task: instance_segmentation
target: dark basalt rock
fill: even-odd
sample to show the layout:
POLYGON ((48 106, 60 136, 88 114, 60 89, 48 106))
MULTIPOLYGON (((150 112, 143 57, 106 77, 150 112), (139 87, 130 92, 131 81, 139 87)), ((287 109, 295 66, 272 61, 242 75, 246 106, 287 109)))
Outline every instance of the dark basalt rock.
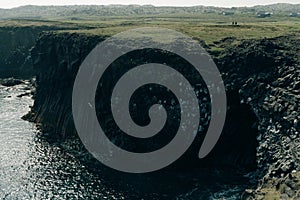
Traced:
POLYGON ((17 26, 10 25, 6 26, 0 27, 0 78, 7 78, 12 77, 24 79, 29 79, 33 77, 36 73, 33 68, 32 60, 30 50, 34 46, 36 41, 41 33, 45 31, 56 30, 61 30, 70 29, 69 27, 49 26, 40 25, 26 26, 17 26))
MULTIPOLYGON (((228 98, 228 114, 222 135, 215 149, 201 164, 212 166, 235 167, 240 166, 253 172, 247 175, 255 182, 259 183, 260 188, 275 188, 278 181, 287 182, 295 179, 295 171, 299 173, 300 167, 299 153, 300 109, 298 103, 300 99, 300 74, 299 55, 300 45, 298 40, 292 36, 268 39, 254 40, 245 40, 236 45, 232 43, 233 37, 215 44, 225 47, 224 51, 215 55, 214 59, 222 74, 224 80, 228 98)), ((37 42, 31 53, 35 70, 38 72, 35 102, 31 112, 27 115, 27 119, 40 124, 43 131, 63 138, 76 136, 71 109, 72 88, 78 68, 85 57, 104 37, 62 33, 45 33, 37 42)), ((198 143, 190 151, 191 155, 195 157, 204 134, 198 138, 198 143)), ((247 197, 251 198, 261 194, 262 189, 244 193, 247 197)), ((294 195, 286 189, 288 197, 294 195)), ((194 162, 188 158, 184 162, 194 162)), ((295 188, 294 184, 288 188, 295 188)))
POLYGON ((101 37, 72 34, 57 34, 49 32, 42 35, 31 52, 31 56, 33 57, 33 69, 37 72, 36 83, 37 84, 35 97, 35 102, 31 113, 24 117, 25 118, 40 124, 42 130, 46 130, 63 138, 74 135, 76 134, 73 122, 71 107, 72 88, 79 66, 88 54, 99 42, 104 40, 104 37, 101 37))
POLYGON ((25 82, 21 80, 12 78, 10 78, 6 79, 0 80, 0 84, 7 87, 10 87, 22 84, 26 83, 25 82))
MULTIPOLYGON (((258 119, 257 137, 258 145, 256 154, 258 167, 256 175, 260 181, 260 187, 265 188, 274 188, 276 184, 283 184, 292 179, 289 177, 298 177, 298 182, 292 184, 294 189, 298 188, 299 182, 299 174, 300 158, 299 159, 300 145, 299 134, 300 128, 299 124, 300 108, 299 109, 300 93, 299 87, 300 71, 299 59, 300 45, 299 41, 291 37, 280 37, 272 39, 265 39, 258 41, 254 40, 241 42, 238 46, 229 47, 218 60, 220 69, 224 74, 224 78, 227 88, 238 91, 239 95, 240 103, 249 105, 258 119)), ((256 198, 266 195, 262 189, 255 192, 256 198)), ((289 198, 295 197, 297 194, 288 194, 289 198)))
POLYGON ((30 54, 30 49, 33 47, 38 36, 43 30, 47 30, 50 28, 42 27, 17 27, 10 26, 6 27, 0 27, 0 39, 1 37, 0 44, 0 77, 5 78, 11 77, 24 78, 30 78, 34 74, 32 68, 32 64, 30 54))

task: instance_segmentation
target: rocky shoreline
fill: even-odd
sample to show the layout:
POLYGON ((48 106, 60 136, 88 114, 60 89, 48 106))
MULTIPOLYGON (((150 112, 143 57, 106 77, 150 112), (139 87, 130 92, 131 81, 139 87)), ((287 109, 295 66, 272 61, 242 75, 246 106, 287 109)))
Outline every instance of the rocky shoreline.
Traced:
MULTIPOLYGON (((268 39, 235 41, 235 39, 225 39, 215 44, 216 47, 223 47, 222 51, 217 53, 212 51, 208 45, 206 49, 212 54, 213 58, 222 74, 225 83, 228 100, 228 116, 221 140, 208 160, 210 164, 214 167, 214 160, 222 161, 226 167, 230 162, 234 165, 250 166, 248 177, 258 184, 256 188, 246 190, 243 196, 244 199, 261 199, 269 197, 280 199, 299 198, 300 162, 300 141, 299 137, 300 125, 300 108, 298 104, 300 100, 300 64, 299 60, 300 44, 299 40, 291 36, 268 39)), ((41 130, 55 135, 61 139, 76 136, 71 109, 72 86, 79 66, 91 49, 106 38, 102 36, 92 36, 64 33, 45 33, 38 40, 31 53, 34 69, 37 73, 35 102, 30 113, 25 118, 40 125, 41 130)))

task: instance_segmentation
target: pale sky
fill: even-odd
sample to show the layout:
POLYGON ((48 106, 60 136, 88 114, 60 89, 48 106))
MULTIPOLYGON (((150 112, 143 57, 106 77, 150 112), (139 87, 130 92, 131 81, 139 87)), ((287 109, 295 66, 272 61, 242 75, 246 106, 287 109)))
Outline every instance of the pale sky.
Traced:
POLYGON ((210 6, 229 7, 248 6, 259 5, 263 5, 277 3, 287 3, 300 4, 300 0, 0 0, 0 8, 9 8, 16 7, 24 5, 98 5, 121 4, 126 4, 124 5, 133 4, 137 4, 141 5, 150 4, 157 6, 188 6, 203 5, 210 6))

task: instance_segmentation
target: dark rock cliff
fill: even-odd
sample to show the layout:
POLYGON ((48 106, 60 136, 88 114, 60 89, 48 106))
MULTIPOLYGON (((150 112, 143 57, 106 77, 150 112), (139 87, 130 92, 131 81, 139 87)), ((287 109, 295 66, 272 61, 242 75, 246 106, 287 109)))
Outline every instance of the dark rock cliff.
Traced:
POLYGON ((237 45, 232 47, 228 47, 223 54, 218 60, 221 71, 225 72, 224 77, 224 81, 228 84, 226 87, 238 94, 240 103, 248 105, 257 118, 257 136, 258 146, 256 150, 256 156, 258 167, 257 173, 260 185, 260 189, 254 192, 249 192, 258 199, 263 198, 263 196, 269 195, 274 198, 284 199, 299 196, 299 169, 300 159, 299 155, 300 149, 299 131, 300 109, 299 105, 300 97, 300 69, 299 62, 300 44, 298 39, 291 36, 269 39, 244 41, 237 45))
POLYGON ((35 26, 4 26, 0 28, 0 78, 16 77, 19 78, 30 78, 36 74, 33 69, 32 65, 32 61, 30 51, 34 46, 36 41, 40 34, 44 31, 56 30, 61 29, 66 29, 62 27, 58 27, 42 26, 44 25, 39 26, 33 25, 35 26))
POLYGON ((21 27, 2 27, 0 30, 0 39, 1 37, 0 46, 0 77, 23 76, 21 75, 28 76, 33 74, 30 56, 30 50, 34 45, 39 33, 41 32, 41 28, 21 27))
MULTIPOLYGON (((300 160, 299 156, 300 148, 299 132, 300 128, 300 109, 298 103, 300 99, 300 74, 299 59, 300 45, 297 39, 290 36, 270 39, 240 41, 237 45, 226 44, 225 49, 214 59, 222 74, 225 83, 228 100, 228 110, 226 122, 221 138, 216 147, 206 160, 211 165, 218 163, 227 166, 240 166, 254 172, 249 175, 253 179, 258 180, 261 187, 279 187, 282 183, 289 182, 287 191, 299 191, 298 184, 300 160)), ((26 118, 39 124, 42 130, 62 138, 76 136, 72 116, 71 106, 72 100, 72 88, 78 68, 86 56, 104 37, 62 33, 61 34, 47 33, 39 39, 31 53, 34 68, 38 73, 34 107, 26 118)), ((255 191, 249 191, 245 194, 249 197, 254 196, 264 195, 263 189, 255 191)), ((286 195, 291 197, 296 196, 296 192, 290 192, 286 195)), ((222 41, 218 44, 222 46, 222 41)))
POLYGON ((31 53, 33 60, 33 67, 37 72, 37 83, 38 85, 35 97, 35 103, 32 109, 32 114, 31 119, 35 122, 41 125, 43 130, 52 132, 61 136, 66 137, 75 133, 71 110, 71 104, 72 88, 78 68, 81 63, 91 50, 99 42, 103 40, 101 37, 88 37, 83 35, 69 34, 61 34, 45 33, 37 42, 31 53))

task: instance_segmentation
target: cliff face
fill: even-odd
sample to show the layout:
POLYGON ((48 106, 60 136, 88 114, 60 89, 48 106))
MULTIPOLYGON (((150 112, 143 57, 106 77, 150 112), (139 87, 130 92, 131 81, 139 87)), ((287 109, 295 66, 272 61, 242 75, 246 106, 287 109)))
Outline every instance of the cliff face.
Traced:
POLYGON ((5 27, 0 27, 0 39, 1 37, 0 46, 0 78, 16 77, 21 78, 29 78, 36 74, 35 73, 32 67, 32 61, 31 57, 30 50, 34 45, 40 33, 44 31, 54 30, 59 29, 64 29, 60 27, 38 26, 9 26, 5 27))
POLYGON ((81 35, 58 34, 45 33, 37 42, 31 53, 33 60, 33 67, 37 74, 37 83, 38 85, 35 97, 35 103, 32 111, 34 115, 31 119, 42 126, 42 129, 64 137, 68 135, 74 135, 75 132, 74 127, 71 110, 71 104, 72 88, 78 68, 81 63, 91 50, 99 42, 103 40, 101 37, 89 37, 81 35))
MULTIPOLYGON (((297 190, 297 173, 300 165, 299 152, 300 109, 298 103, 300 99, 300 69, 298 60, 300 47, 299 41, 291 36, 271 39, 241 41, 236 45, 232 45, 225 40, 217 44, 221 46, 226 43, 224 51, 214 59, 222 74, 225 83, 228 100, 228 115, 222 136, 215 149, 206 160, 210 165, 221 164, 228 166, 241 166, 249 170, 258 170, 250 176, 254 179, 258 180, 262 186, 267 187, 267 183, 275 177, 276 181, 269 187, 274 187, 285 181, 293 182, 288 187, 293 190, 297 190)), ((31 53, 34 69, 38 72, 35 102, 31 112, 27 118, 39 124, 42 130, 63 138, 76 135, 73 122, 71 109, 73 84, 79 67, 86 56, 104 37, 89 36, 73 34, 57 34, 49 33, 43 35, 37 42, 31 53)), ((248 193, 248 195, 260 195, 259 191, 248 193)), ((290 193, 289 196, 295 196, 297 193, 290 193)), ((199 141, 204 138, 199 137, 199 141)))
POLYGON ((249 105, 257 118, 257 136, 258 146, 256 150, 256 158, 258 166, 257 174, 261 189, 254 191, 250 191, 250 196, 254 196, 258 199, 263 199, 264 196, 269 196, 273 198, 283 199, 295 197, 299 197, 299 186, 300 176, 299 171, 300 161, 299 152, 300 143, 299 136, 300 126, 299 122, 300 118, 300 109, 299 105, 300 97, 300 68, 299 63, 300 59, 300 46, 299 39, 289 36, 270 39, 244 41, 237 45, 227 48, 218 60, 221 71, 225 72, 224 77, 227 87, 239 94, 239 100, 241 104, 249 105))
POLYGON ((299 53, 300 51, 299 40, 290 38, 280 37, 273 39, 266 39, 258 41, 245 41, 236 46, 228 48, 218 60, 221 70, 227 74, 224 77, 227 87, 239 94, 239 99, 240 103, 249 105, 258 119, 258 126, 257 137, 259 144, 258 149, 258 163, 259 167, 265 167, 269 163, 280 160, 280 157, 285 159, 277 168, 279 174, 297 168, 298 158, 293 155, 293 150, 299 146, 298 133, 300 127, 298 122, 300 118, 299 115, 300 109, 298 104, 300 96, 300 82, 299 53), (283 148, 285 151, 279 153, 283 148))

